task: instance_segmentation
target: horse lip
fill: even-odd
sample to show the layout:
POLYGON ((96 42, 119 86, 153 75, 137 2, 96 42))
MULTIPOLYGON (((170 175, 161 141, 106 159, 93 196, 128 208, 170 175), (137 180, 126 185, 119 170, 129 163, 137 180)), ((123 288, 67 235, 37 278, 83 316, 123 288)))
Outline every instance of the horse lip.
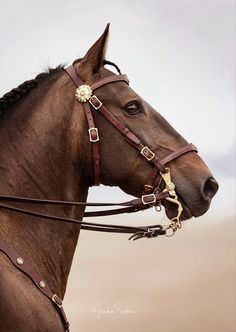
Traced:
MULTIPOLYGON (((189 206, 182 197, 181 195, 177 196, 179 197, 180 202, 182 205, 184 209, 184 212, 187 212, 188 215, 191 215, 191 217, 188 217, 188 219, 192 217, 198 218, 199 217, 203 215, 209 209, 210 203, 211 201, 208 202, 208 204, 205 204, 205 207, 199 206, 198 210, 197 211, 190 208, 189 206)), ((201 202, 197 203, 200 204, 200 203, 201 202)))
POLYGON ((192 219, 190 218, 194 217, 194 215, 188 206, 183 202, 181 202, 181 203, 183 207, 183 214, 187 215, 185 216, 187 217, 181 220, 183 220, 192 219))
MULTIPOLYGON (((183 211, 180 217, 180 220, 184 221, 185 220, 190 219, 195 216, 194 215, 191 210, 182 198, 183 197, 178 196, 178 199, 181 204, 183 208, 183 211)), ((176 215, 173 214, 173 209, 175 209, 175 207, 174 203, 171 203, 167 201, 163 201, 167 203, 166 205, 164 202, 163 206, 165 207, 166 213, 168 218, 171 219, 176 216, 176 215), (169 205, 170 206, 174 208, 172 209, 171 207, 171 211, 172 212, 168 213, 168 209, 170 211, 169 205)), ((177 204, 176 206, 176 213, 177 215, 177 204)))
POLYGON ((194 213, 192 212, 190 208, 186 203, 184 199, 180 196, 178 196, 178 197, 183 208, 183 212, 186 213, 187 211, 187 215, 190 217, 187 219, 191 219, 189 218, 194 217, 194 213))

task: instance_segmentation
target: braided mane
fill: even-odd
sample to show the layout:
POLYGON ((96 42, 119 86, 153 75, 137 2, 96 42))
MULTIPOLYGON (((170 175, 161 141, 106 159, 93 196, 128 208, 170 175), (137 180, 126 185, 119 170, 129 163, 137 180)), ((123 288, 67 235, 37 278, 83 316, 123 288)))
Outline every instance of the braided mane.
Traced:
POLYGON ((54 78, 56 74, 62 71, 64 67, 60 65, 55 68, 50 68, 46 71, 37 75, 34 79, 25 81, 25 82, 20 85, 16 88, 12 89, 9 93, 4 94, 2 98, 0 98, 0 116, 10 107, 15 104, 22 98, 27 95, 30 91, 36 87, 42 82, 46 80, 50 77, 50 78, 54 78))
MULTIPOLYGON (((34 79, 25 81, 25 82, 20 85, 16 88, 12 89, 9 93, 4 94, 2 98, 0 98, 0 117, 4 114, 7 109, 15 104, 24 97, 28 95, 31 90, 38 86, 41 82, 46 81, 46 80, 51 78, 52 79, 65 68, 64 67, 63 65, 60 65, 55 68, 48 68, 48 70, 44 72, 37 75, 34 79)), ((113 66, 117 70, 119 74, 121 73, 119 67, 114 63, 107 60, 104 60, 104 65, 109 65, 113 66)), ((79 59, 74 62, 75 64, 83 59, 79 59)))

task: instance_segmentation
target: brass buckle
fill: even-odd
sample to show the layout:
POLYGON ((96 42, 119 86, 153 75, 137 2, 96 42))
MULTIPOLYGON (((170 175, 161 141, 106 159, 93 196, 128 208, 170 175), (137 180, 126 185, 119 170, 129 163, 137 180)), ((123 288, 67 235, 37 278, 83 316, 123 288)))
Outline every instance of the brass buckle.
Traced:
POLYGON ((153 190, 153 186, 151 185, 146 184, 145 183, 144 188, 148 188, 153 190))
POLYGON ((145 184, 144 187, 143 193, 148 194, 149 193, 153 193, 153 186, 151 185, 145 184))
POLYGON ((92 127, 88 130, 89 134, 89 138, 90 142, 94 143, 95 142, 99 141, 99 138, 98 129, 94 127, 92 127), (94 140, 92 137, 92 132, 95 131, 96 133, 96 137, 94 140))
POLYGON ((166 187, 165 189, 169 192, 170 196, 174 196, 174 197, 176 196, 175 189, 175 185, 171 180, 170 170, 169 168, 165 168, 165 172, 160 172, 161 175, 165 183, 166 187))
POLYGON ((172 218, 170 224, 165 226, 166 234, 167 237, 170 237, 174 235, 178 229, 180 229, 182 225, 180 219, 183 209, 181 202, 178 199, 178 197, 175 191, 175 185, 171 180, 170 168, 166 168, 164 172, 160 172, 161 176, 165 183, 166 187, 163 192, 167 191, 171 197, 166 197, 165 199, 177 205, 177 213, 176 217, 172 218))
POLYGON ((144 146, 140 152, 148 161, 150 161, 155 157, 155 153, 153 153, 146 145, 145 148, 144 146))
POLYGON ((96 111, 97 110, 102 106, 102 102, 98 99, 96 95, 93 95, 89 100, 89 102, 93 107, 96 111), (96 101, 97 103, 98 101, 98 106, 96 106, 93 102, 94 98, 96 101))
POLYGON ((63 304, 61 299, 55 294, 54 294, 51 299, 52 299, 53 302, 60 308, 62 308, 63 304))
POLYGON ((143 204, 144 205, 151 204, 155 204, 156 202, 156 198, 155 194, 149 194, 145 195, 142 195, 141 199, 143 204), (147 201, 146 199, 147 197, 147 201))

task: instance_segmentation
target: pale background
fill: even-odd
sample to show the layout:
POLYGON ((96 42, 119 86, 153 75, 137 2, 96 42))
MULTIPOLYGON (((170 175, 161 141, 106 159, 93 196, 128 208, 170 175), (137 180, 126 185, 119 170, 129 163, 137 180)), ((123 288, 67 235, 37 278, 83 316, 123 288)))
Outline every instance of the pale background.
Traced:
MULTIPOLYGON (((121 331, 178 332, 231 332, 236 330, 235 319, 235 133, 235 1, 184 0, 88 1, 35 0, 7 1, 0 0, 0 91, 1 95, 24 81, 30 79, 47 67, 70 62, 82 56, 103 31, 107 22, 111 22, 111 30, 107 58, 117 63, 130 78, 132 87, 162 113, 183 136, 197 145, 201 155, 210 167, 220 184, 220 189, 208 215, 186 223, 183 230, 170 239, 164 238, 130 243, 125 235, 94 234, 82 232, 79 241, 65 300, 65 307, 71 322, 71 332, 121 331), (103 313, 98 317, 95 310, 99 305, 102 310, 110 310, 109 316, 103 313), (122 315, 118 317, 117 308, 122 309, 122 315)), ((157 216, 153 211, 135 216, 108 218, 106 222, 127 222, 133 224, 164 222, 164 215, 157 216)), ((89 200, 123 200, 128 197, 117 189, 101 187, 90 191, 89 200)))

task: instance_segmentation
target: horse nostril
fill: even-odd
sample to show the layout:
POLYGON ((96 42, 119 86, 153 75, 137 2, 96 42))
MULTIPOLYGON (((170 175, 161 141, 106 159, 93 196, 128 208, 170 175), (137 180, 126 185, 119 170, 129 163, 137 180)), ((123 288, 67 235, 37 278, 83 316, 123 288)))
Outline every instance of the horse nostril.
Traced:
POLYGON ((209 177, 205 183, 203 190, 204 194, 207 199, 212 199, 218 190, 219 186, 217 181, 214 178, 210 177, 210 179, 209 177))

